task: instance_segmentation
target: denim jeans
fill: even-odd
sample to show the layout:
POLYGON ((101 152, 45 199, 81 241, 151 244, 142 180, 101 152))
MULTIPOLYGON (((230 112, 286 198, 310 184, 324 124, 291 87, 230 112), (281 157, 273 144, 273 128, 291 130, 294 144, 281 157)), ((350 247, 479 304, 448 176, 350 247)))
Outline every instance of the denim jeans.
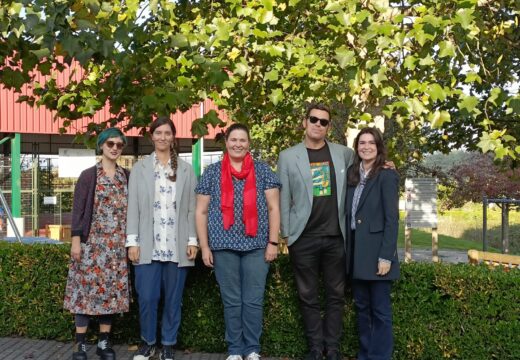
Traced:
POLYGON ((226 332, 225 338, 228 345, 228 355, 248 355, 253 352, 260 353, 260 337, 262 332, 263 318, 263 304, 266 279, 270 265, 264 259, 265 248, 243 252, 226 250, 213 251, 214 268, 224 307, 224 313, 226 332))
POLYGON ((392 282, 384 280, 377 281, 359 280, 354 279, 352 283, 353 297, 357 312, 357 318, 360 348, 356 358, 359 360, 390 360, 392 356, 393 346, 392 316, 391 299, 391 290, 392 282))
POLYGON ((140 328, 141 339, 150 345, 155 344, 156 340, 157 318, 158 306, 162 291, 164 297, 164 305, 161 323, 161 343, 164 345, 175 345, 177 341, 177 336, 181 318, 182 297, 188 269, 185 267, 178 267, 178 263, 153 261, 149 264, 135 265, 135 285, 138 297, 140 328))

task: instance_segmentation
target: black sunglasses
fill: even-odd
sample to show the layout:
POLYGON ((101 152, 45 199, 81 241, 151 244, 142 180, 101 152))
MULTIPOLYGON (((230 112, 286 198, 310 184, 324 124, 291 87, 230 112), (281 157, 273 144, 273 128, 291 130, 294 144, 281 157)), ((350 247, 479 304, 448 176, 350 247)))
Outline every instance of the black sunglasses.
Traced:
POLYGON ((320 118, 314 116, 310 116, 309 119, 310 123, 315 124, 319 121, 321 126, 326 127, 329 125, 330 121, 326 119, 320 118))
POLYGON ((118 150, 119 150, 123 149, 124 145, 124 143, 122 142, 116 142, 109 140, 104 143, 110 148, 110 149, 114 147, 115 145, 118 150))

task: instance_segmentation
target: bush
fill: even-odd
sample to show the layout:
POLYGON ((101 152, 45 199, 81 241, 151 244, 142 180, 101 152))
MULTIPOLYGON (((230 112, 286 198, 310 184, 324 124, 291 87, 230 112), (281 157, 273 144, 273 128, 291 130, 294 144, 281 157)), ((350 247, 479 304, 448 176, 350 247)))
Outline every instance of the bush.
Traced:
MULTIPOLYGON (((402 278, 394 284, 393 297, 395 348, 395 359, 436 359, 443 358, 466 359, 507 359, 520 358, 520 270, 493 270, 483 266, 424 264, 415 263, 402 265, 402 278)), ((0 336, 24 336, 34 338, 65 340, 72 339, 74 325, 72 316, 61 308, 67 272, 69 246, 25 245, 0 243, 0 319, 0 336)), ((286 256, 281 256, 272 266, 268 281, 265 301, 264 332, 262 338, 262 353, 269 356, 300 357, 307 351, 290 264, 286 256)), ((212 272, 198 263, 189 275, 185 291, 182 322, 179 339, 179 348, 207 352, 225 352, 224 325, 219 291, 212 272)), ((137 305, 135 300, 130 313, 117 317, 114 326, 114 341, 132 343, 138 341, 137 305)), ((344 354, 354 356, 357 348, 355 316, 349 294, 344 321, 345 329, 342 346, 344 354)))

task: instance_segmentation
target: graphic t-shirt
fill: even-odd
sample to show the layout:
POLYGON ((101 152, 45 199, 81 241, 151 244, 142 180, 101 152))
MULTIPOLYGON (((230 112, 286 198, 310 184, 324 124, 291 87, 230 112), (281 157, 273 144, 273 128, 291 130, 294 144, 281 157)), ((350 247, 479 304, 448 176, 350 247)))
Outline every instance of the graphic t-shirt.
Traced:
POLYGON ((336 181, 333 162, 330 153, 329 147, 326 143, 321 149, 307 149, 309 158, 313 184, 313 201, 311 214, 304 231, 304 235, 312 235, 317 234, 321 235, 334 236, 341 235, 341 231, 339 226, 336 181))

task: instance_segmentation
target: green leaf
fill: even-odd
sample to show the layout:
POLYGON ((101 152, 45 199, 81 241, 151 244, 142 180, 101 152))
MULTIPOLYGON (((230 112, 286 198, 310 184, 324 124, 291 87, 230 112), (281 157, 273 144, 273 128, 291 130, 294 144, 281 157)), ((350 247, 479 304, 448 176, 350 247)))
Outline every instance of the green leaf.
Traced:
POLYGON ((371 78, 373 82, 376 87, 380 87, 381 83, 386 80, 388 80, 388 78, 386 75, 386 67, 381 67, 378 71, 377 73, 372 75, 371 78))
POLYGON ((409 82, 407 86, 408 91, 412 94, 418 91, 421 92, 423 91, 424 85, 417 81, 417 80, 414 79, 410 81, 409 82))
POLYGON ((95 14, 96 14, 99 12, 100 8, 100 4, 98 0, 83 0, 84 5, 88 8, 95 14))
POLYGON ((41 49, 35 50, 31 50, 31 53, 35 54, 40 60, 45 57, 47 57, 51 54, 49 49, 47 48, 43 48, 41 49))
POLYGON ((339 66, 344 69, 345 68, 350 65, 356 64, 355 63, 355 55, 354 51, 350 50, 346 47, 344 46, 339 47, 341 48, 336 49, 336 53, 335 58, 337 61, 339 66))
POLYGON ((446 92, 443 88, 443 87, 436 83, 430 85, 426 91, 426 93, 430 96, 433 101, 443 101, 445 100, 447 96, 446 92))
POLYGON ((229 77, 227 73, 226 72, 219 69, 214 69, 216 70, 211 70, 209 76, 210 84, 215 85, 222 86, 223 83, 229 79, 229 77))
POLYGON ((509 99, 508 104, 508 105, 513 111, 515 113, 519 115, 520 115, 520 98, 516 97, 514 98, 509 99))
POLYGON ((373 118, 372 115, 373 114, 368 113, 364 112, 366 113, 361 114, 360 119, 363 122, 367 122, 367 123, 371 122, 373 118))
POLYGON ((284 99, 284 93, 282 89, 278 88, 273 90, 272 91, 269 96, 268 96, 270 100, 275 106, 281 101, 284 99))
POLYGON ((264 75, 264 79, 270 81, 278 81, 279 75, 278 71, 276 70, 271 70, 264 75))
POLYGON ((97 28, 95 24, 88 20, 82 19, 76 19, 75 22, 79 30, 96 30, 97 28))
POLYGON ((263 7, 267 10, 269 11, 273 11, 273 6, 275 5, 275 1, 273 0, 262 0, 261 2, 263 7))
POLYGON ((498 144, 500 145, 497 145, 494 152, 495 152, 495 159, 502 159, 509 154, 509 149, 504 147, 502 144, 498 144))
POLYGON ((251 70, 249 66, 246 64, 241 62, 236 64, 235 67, 234 73, 237 74, 238 74, 243 77, 247 75, 247 73, 251 70))
POLYGON ((378 12, 382 13, 386 12, 389 8, 389 0, 372 0, 370 2, 378 12))
POLYGON ((225 126, 225 123, 218 117, 218 113, 215 110, 211 110, 204 114, 203 118, 206 123, 212 125, 213 127, 224 126, 225 126))
POLYGON ((156 96, 152 95, 146 95, 142 97, 142 104, 148 107, 154 107, 154 105, 158 103, 158 100, 156 96))
POLYGON ((450 57, 455 57, 456 53, 455 49, 455 45, 450 41, 441 41, 439 44, 439 57, 441 58, 449 56, 450 57))
POLYGON ((273 56, 277 56, 281 57, 282 56, 285 49, 282 45, 277 45, 273 44, 265 47, 265 51, 270 55, 273 56))
POLYGON ((271 22, 275 19, 273 11, 270 11, 264 8, 261 8, 256 11, 256 14, 255 19, 261 24, 266 24, 271 22))
POLYGON ((499 88, 493 88, 490 93, 488 100, 490 102, 496 106, 497 106, 496 100, 498 99, 501 93, 501 89, 499 88))
POLYGON ((429 54, 427 56, 421 59, 420 58, 419 64, 422 66, 430 66, 435 64, 435 62, 429 54))
POLYGON ((416 114, 416 115, 420 115, 425 112, 426 112, 426 109, 422 102, 419 99, 415 98, 411 98, 413 99, 408 99, 406 102, 410 112, 416 114))
POLYGON ((417 58, 411 55, 407 55, 404 62, 404 66, 406 69, 413 70, 416 68, 416 64, 417 58))
POLYGON ((486 153, 495 149, 496 145, 496 141, 495 139, 491 139, 488 132, 483 132, 479 142, 477 145, 480 149, 481 148, 483 153, 486 153))
POLYGON ((474 14, 474 10, 472 9, 464 8, 466 9, 461 9, 457 10, 455 18, 455 22, 460 24, 463 29, 468 29, 474 19, 473 12, 474 14))
POLYGON ((471 71, 469 71, 466 75, 466 77, 464 81, 466 83, 471 83, 476 82, 480 84, 482 83, 482 80, 478 73, 471 71))
POLYGON ((62 95, 58 100, 57 104, 57 108, 58 110, 62 108, 65 105, 70 105, 73 101, 75 98, 77 94, 75 93, 69 93, 62 95))
POLYGON ((472 96, 463 96, 462 95, 461 100, 458 104, 459 109, 464 109, 469 113, 473 112, 473 111, 476 107, 479 101, 478 97, 472 96))
POLYGON ((438 111, 438 110, 431 114, 429 116, 429 120, 431 124, 432 128, 437 129, 442 128, 443 124, 446 122, 450 122, 451 118, 450 114, 446 111, 438 111))
POLYGON ((186 36, 185 35, 180 33, 177 33, 171 37, 171 41, 170 43, 172 47, 183 48, 187 46, 188 45, 188 41, 186 36))

